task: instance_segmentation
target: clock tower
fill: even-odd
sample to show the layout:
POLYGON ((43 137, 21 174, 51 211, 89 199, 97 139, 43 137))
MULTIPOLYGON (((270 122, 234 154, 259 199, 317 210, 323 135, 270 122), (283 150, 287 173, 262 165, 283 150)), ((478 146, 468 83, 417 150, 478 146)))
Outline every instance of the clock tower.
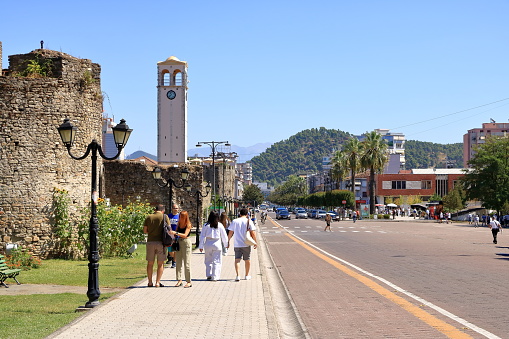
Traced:
POLYGON ((158 98, 158 148, 157 152, 159 163, 182 163, 187 161, 187 74, 187 62, 178 60, 180 59, 172 56, 164 61, 158 62, 158 82, 157 86, 158 98))

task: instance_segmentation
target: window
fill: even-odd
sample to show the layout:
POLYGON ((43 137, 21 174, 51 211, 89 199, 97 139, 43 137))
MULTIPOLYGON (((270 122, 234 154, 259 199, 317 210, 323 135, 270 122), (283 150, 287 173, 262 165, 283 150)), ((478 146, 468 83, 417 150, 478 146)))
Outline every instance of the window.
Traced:
POLYGON ((421 189, 430 189, 432 188, 432 184, 431 180, 422 180, 421 183, 421 189))
POLYGON ((406 181, 392 181, 392 189, 406 189, 406 181))
POLYGON ((170 86, 170 73, 166 72, 164 73, 163 74, 163 81, 162 85, 165 86, 170 86))
POLYGON ((183 83, 182 74, 183 73, 179 72, 175 74, 175 85, 178 86, 182 86, 183 83))

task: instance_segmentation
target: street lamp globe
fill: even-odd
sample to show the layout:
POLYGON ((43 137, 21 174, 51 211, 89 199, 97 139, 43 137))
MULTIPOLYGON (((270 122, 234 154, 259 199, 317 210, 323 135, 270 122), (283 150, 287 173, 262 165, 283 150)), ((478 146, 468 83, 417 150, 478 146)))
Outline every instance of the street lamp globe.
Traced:
POLYGON ((77 127, 73 126, 68 118, 67 117, 64 121, 57 129, 64 145, 68 148, 72 147, 76 135, 77 129, 77 127))
POLYGON ((162 172, 160 168, 159 167, 155 167, 152 172, 153 178, 156 180, 161 180, 162 178, 161 174, 162 172))
POLYGON ((112 127, 113 134, 115 145, 116 143, 117 148, 121 148, 125 146, 129 138, 132 131, 126 123, 125 119, 121 119, 119 124, 118 124, 114 127, 112 127))

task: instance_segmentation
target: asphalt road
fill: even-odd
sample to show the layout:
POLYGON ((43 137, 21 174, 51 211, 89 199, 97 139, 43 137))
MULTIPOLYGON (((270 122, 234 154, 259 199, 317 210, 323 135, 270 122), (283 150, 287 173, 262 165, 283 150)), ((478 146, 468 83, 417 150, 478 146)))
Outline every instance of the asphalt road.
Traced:
POLYGON ((260 231, 268 245, 269 250, 304 324, 312 338, 463 338, 509 338, 509 318, 507 314, 508 290, 505 286, 509 281, 509 229, 500 235, 498 245, 494 245, 488 228, 475 228, 465 223, 443 224, 427 221, 408 221, 404 222, 382 221, 341 221, 332 223, 332 232, 324 232, 325 224, 323 220, 304 219, 293 220, 268 220, 265 225, 260 225, 260 231))

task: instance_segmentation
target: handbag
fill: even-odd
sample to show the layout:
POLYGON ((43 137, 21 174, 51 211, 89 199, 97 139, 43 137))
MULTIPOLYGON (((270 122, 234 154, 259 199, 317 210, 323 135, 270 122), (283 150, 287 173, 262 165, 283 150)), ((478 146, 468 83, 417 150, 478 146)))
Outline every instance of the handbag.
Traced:
POLYGON ((171 234, 170 236, 171 226, 167 220, 168 218, 165 214, 163 217, 162 239, 162 243, 164 247, 169 247, 173 245, 175 241, 175 239, 171 234))
POLYGON ((249 219, 248 217, 247 225, 247 229, 244 242, 247 246, 251 246, 256 245, 256 242, 252 237, 250 233, 249 223, 249 219))

